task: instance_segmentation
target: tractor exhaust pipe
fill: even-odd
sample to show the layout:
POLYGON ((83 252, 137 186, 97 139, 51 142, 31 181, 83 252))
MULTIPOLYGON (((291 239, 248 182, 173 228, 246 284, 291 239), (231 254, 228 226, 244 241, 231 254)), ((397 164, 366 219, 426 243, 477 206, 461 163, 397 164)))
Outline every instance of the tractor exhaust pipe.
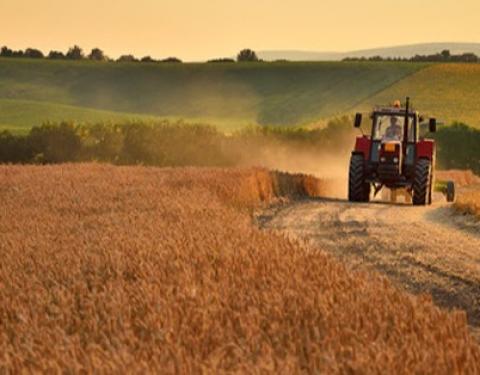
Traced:
POLYGON ((408 124, 409 118, 410 101, 410 97, 406 97, 406 104, 405 117, 404 136, 404 143, 406 144, 408 141, 408 128, 409 122, 408 124))
POLYGON ((406 157, 406 146, 408 142, 409 121, 409 119, 410 99, 407 95, 406 100, 405 119, 404 128, 403 145, 402 149, 403 159, 404 161, 406 157))

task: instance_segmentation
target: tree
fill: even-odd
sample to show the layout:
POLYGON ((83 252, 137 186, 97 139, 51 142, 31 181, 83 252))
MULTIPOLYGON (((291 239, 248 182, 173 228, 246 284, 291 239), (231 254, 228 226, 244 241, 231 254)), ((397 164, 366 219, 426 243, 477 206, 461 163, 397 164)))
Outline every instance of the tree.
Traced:
POLYGON ((96 61, 106 61, 108 58, 101 49, 97 48, 93 48, 88 56, 88 59, 96 61))
POLYGON ((65 55, 61 52, 60 51, 56 51, 52 50, 53 51, 50 51, 48 55, 48 59, 65 59, 65 55))
POLYGON ((144 62, 155 62, 155 60, 149 56, 146 56, 144 57, 139 61, 144 62))
POLYGON ((122 55, 115 61, 120 62, 138 62, 138 58, 137 60, 133 55, 122 55))
POLYGON ((451 55, 449 50, 443 50, 441 53, 441 55, 443 59, 444 60, 448 61, 449 60, 451 55))
POLYGON ((24 52, 21 50, 17 50, 19 51, 13 51, 12 53, 12 57, 24 57, 24 52))
POLYGON ((44 58, 44 55, 40 50, 31 48, 27 48, 24 53, 24 56, 30 58, 44 58))
POLYGON ((0 56, 3 57, 12 57, 13 53, 13 50, 9 49, 7 46, 3 46, 0 51, 0 56))
POLYGON ((76 45, 72 47, 71 47, 67 53, 66 56, 67 59, 76 60, 80 60, 84 58, 84 54, 82 49, 78 46, 76 45))
POLYGON ((259 61, 259 60, 256 54, 253 50, 249 49, 244 49, 240 51, 237 56, 237 61, 240 62, 254 62, 259 61))

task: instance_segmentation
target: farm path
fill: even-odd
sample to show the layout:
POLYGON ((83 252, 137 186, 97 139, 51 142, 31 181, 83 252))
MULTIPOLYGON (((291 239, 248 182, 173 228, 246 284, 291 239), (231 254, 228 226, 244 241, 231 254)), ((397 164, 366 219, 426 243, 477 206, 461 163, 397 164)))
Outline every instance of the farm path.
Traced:
POLYGON ((439 196, 431 207, 414 207, 409 205, 374 202, 367 204, 358 204, 339 199, 318 199, 299 202, 265 211, 257 217, 258 223, 264 228, 280 230, 295 238, 305 239, 315 246, 334 255, 353 269, 373 269, 385 275, 397 285, 415 294, 430 294, 437 305, 446 308, 453 308, 465 310, 470 324, 479 338, 480 328, 480 225, 464 217, 455 215, 451 207, 442 201, 439 196))

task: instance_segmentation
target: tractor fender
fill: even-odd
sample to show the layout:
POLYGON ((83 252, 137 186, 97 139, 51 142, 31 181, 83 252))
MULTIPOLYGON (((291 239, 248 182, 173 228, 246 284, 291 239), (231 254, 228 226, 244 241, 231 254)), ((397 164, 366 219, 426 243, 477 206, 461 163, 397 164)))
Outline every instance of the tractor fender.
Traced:
POLYGON ((353 150, 352 155, 355 154, 361 154, 363 155, 365 160, 368 160, 370 156, 371 141, 370 141, 369 137, 365 136, 358 136, 356 139, 354 151, 353 150))
POLYGON ((417 159, 427 159, 433 162, 435 159, 435 144, 434 140, 428 139, 423 139, 425 140, 420 140, 417 144, 416 149, 417 159))

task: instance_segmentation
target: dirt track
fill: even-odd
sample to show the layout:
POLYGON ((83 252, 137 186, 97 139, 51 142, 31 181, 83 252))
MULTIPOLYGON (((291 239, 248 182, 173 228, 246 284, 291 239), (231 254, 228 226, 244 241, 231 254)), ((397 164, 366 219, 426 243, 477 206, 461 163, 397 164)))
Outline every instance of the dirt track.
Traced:
POLYGON ((452 209, 438 197, 432 207, 415 207, 403 204, 390 204, 378 202, 367 204, 353 204, 341 199, 322 199, 305 201, 269 210, 258 217, 259 224, 266 228, 283 230, 292 236, 310 241, 316 246, 340 258, 353 268, 372 268, 386 275, 396 284, 416 294, 426 293, 431 294, 435 302, 442 307, 464 309, 467 313, 469 322, 478 336, 480 324, 480 225, 466 218, 454 214, 452 209))

